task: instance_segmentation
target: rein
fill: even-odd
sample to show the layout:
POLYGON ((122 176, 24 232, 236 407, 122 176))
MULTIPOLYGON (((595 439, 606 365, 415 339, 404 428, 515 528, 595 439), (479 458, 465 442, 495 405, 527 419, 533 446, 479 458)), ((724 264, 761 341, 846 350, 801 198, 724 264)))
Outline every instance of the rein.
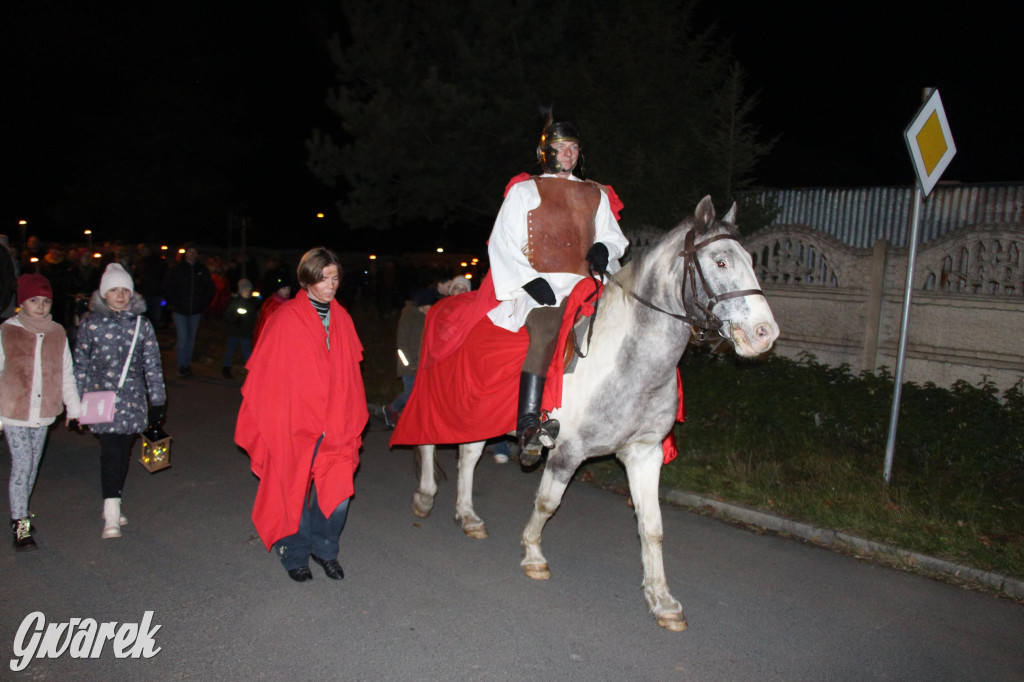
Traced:
POLYGON ((708 283, 696 256, 699 251, 710 244, 720 240, 728 239, 739 242, 733 235, 725 234, 716 236, 695 244, 694 230, 692 228, 686 235, 683 250, 677 255, 685 260, 681 296, 686 313, 680 314, 665 310, 647 299, 626 288, 614 277, 607 278, 641 304, 651 309, 679 320, 688 325, 697 339, 701 341, 706 340, 709 333, 715 332, 724 338, 727 336, 722 332, 725 323, 712 310, 721 301, 753 295, 763 295, 762 289, 745 289, 715 294, 708 283), (707 303, 702 305, 693 297, 691 306, 687 306, 686 297, 687 281, 692 292, 696 292, 698 279, 708 299, 707 303), (698 317, 691 307, 702 313, 703 317, 698 317))
MULTIPOLYGON (((595 281, 595 286, 594 291, 590 293, 578 307, 573 317, 573 326, 582 314, 584 305, 593 299, 593 313, 588 317, 590 318, 587 326, 587 343, 588 353, 591 346, 591 342, 594 325, 593 322, 597 315, 598 307, 600 300, 599 294, 601 283, 593 269, 591 267, 590 272, 590 277, 595 281)), ((576 355, 582 358, 587 357, 578 343, 576 337, 574 328, 570 333, 574 351, 576 355)))
MULTIPOLYGON (((695 244, 694 229, 686 233, 683 250, 676 254, 684 259, 684 269, 681 296, 686 311, 682 314, 665 310, 651 301, 626 288, 615 276, 607 275, 607 281, 612 282, 632 298, 646 307, 681 321, 691 328, 691 331, 698 341, 706 341, 710 333, 715 332, 725 340, 727 334, 722 331, 725 324, 712 310, 717 304, 726 300, 753 295, 763 295, 762 289, 744 289, 715 294, 708 283, 696 255, 703 248, 717 241, 727 239, 739 242, 732 234, 721 234, 695 244), (698 279, 708 299, 707 303, 702 305, 693 297, 691 306, 704 315, 700 318, 692 311, 687 309, 686 297, 687 281, 695 293, 698 279)), ((594 312, 590 319, 587 332, 587 348, 589 349, 599 302, 599 298, 593 301, 594 312)), ((572 335, 573 348, 577 356, 586 357, 576 339, 575 331, 572 335)), ((588 296, 583 303, 588 302, 597 295, 598 287, 588 296)), ((583 307, 582 303, 574 315, 574 320, 578 320, 583 307)), ((591 271, 591 277, 597 281, 596 274, 591 271)))

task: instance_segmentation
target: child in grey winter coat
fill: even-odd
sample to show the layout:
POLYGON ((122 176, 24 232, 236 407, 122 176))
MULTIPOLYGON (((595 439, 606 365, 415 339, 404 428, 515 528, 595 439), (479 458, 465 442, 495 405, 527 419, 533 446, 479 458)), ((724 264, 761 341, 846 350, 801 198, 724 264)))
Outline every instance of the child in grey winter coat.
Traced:
POLYGON ((32 550, 37 548, 28 511, 28 501, 34 486, 49 427, 67 406, 67 425, 79 417, 80 403, 74 380, 72 360, 64 328, 52 321, 51 312, 53 291, 49 282, 43 275, 33 273, 21 275, 17 281, 17 303, 21 310, 0 327, 0 415, 12 458, 9 492, 14 547, 16 551, 32 550))
POLYGON ((104 539, 121 537, 120 527, 128 522, 121 514, 121 498, 132 446, 136 435, 150 426, 158 426, 163 422, 166 397, 159 346, 150 320, 143 315, 146 309, 144 299, 134 292, 134 281, 119 263, 110 263, 102 276, 99 289, 90 299, 90 311, 80 325, 74 351, 75 376, 80 394, 92 391, 116 391, 115 412, 113 422, 90 424, 89 430, 99 437, 101 452, 101 484, 103 496, 104 539), (125 382, 119 389, 118 384, 137 328, 139 336, 134 348, 125 382))

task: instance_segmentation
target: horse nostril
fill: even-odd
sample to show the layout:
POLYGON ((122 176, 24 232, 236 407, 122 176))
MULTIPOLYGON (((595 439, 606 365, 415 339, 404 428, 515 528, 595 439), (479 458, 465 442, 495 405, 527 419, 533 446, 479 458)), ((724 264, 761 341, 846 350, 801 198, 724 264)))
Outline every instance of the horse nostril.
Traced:
POLYGON ((762 339, 766 338, 770 338, 772 334, 771 326, 767 324, 759 324, 755 329, 755 333, 757 337, 762 339))

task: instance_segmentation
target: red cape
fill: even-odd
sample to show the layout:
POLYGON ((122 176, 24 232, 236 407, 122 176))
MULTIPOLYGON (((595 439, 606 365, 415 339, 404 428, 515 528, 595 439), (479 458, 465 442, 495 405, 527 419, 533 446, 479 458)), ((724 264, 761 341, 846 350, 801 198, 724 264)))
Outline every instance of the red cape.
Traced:
POLYGON ((326 516, 354 493, 353 476, 358 465, 361 434, 369 417, 359 365, 363 350, 349 314, 333 300, 330 307, 330 351, 326 346, 323 325, 303 290, 295 298, 283 304, 268 321, 247 364, 248 375, 242 388, 243 400, 236 425, 235 442, 250 455, 252 472, 261 479, 251 517, 268 551, 277 540, 297 532, 303 504, 311 481, 316 483, 319 506, 326 516), (324 437, 313 463, 314 448, 322 433, 324 437))
MULTIPOLYGON (((443 299, 432 307, 427 317, 418 371, 411 396, 400 417, 390 441, 391 445, 441 444, 475 442, 515 431, 519 379, 529 340, 525 328, 515 334, 493 324, 485 313, 497 304, 488 272, 479 290, 443 299)), ((593 303, 604 289, 596 279, 583 279, 566 300, 566 311, 557 347, 563 350, 577 315, 593 315, 593 303)), ((558 351, 547 374, 542 408, 547 412, 560 406, 563 371, 563 353, 558 351)), ((663 444, 666 463, 676 456, 675 436, 670 431, 663 444)), ((684 416, 681 381, 677 370, 678 403, 677 418, 681 422, 684 416)))
POLYGON ((253 332, 253 343, 257 341, 270 316, 288 300, 280 297, 275 293, 262 304, 259 311, 256 325, 253 332))

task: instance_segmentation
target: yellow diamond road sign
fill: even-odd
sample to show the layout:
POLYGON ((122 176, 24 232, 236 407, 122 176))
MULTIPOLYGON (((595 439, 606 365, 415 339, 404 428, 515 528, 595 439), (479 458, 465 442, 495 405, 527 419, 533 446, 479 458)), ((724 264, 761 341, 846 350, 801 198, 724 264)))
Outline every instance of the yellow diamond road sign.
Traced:
POLYGON ((938 90, 934 90, 925 102, 905 131, 905 137, 918 178, 925 196, 929 194, 956 153, 956 149, 945 114, 938 90))

